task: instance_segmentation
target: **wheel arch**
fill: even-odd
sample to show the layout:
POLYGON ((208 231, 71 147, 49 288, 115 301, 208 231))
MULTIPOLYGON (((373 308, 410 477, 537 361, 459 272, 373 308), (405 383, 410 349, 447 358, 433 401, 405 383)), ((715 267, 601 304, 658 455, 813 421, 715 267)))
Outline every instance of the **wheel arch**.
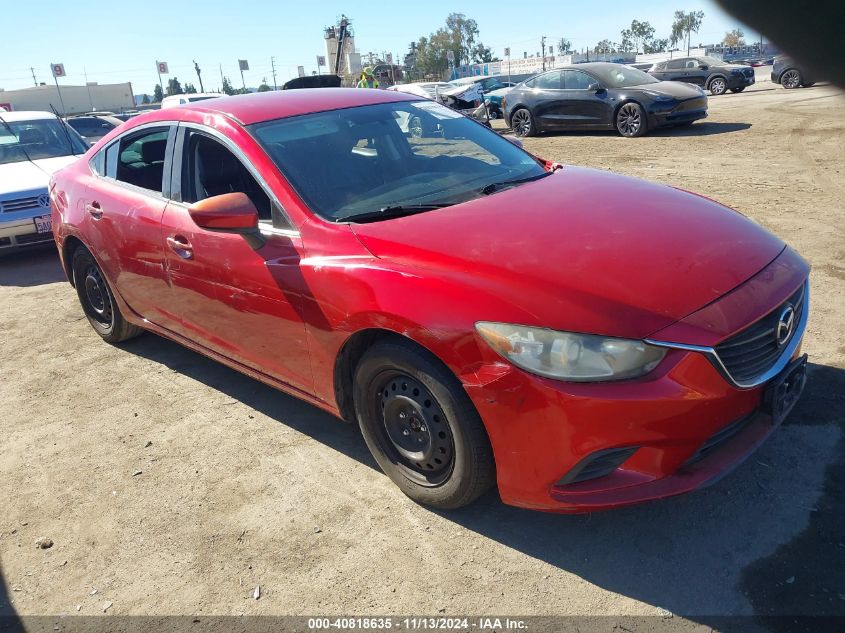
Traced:
POLYGON ((724 74, 718 71, 718 73, 714 73, 707 78, 705 85, 705 89, 709 89, 711 84, 714 79, 719 78, 723 79, 727 85, 728 81, 728 77, 724 74))
POLYGON ((71 286, 75 287, 75 282, 72 265, 71 265, 73 256, 77 249, 81 247, 90 251, 81 239, 71 234, 70 236, 66 237, 62 245, 62 264, 66 275, 71 286))

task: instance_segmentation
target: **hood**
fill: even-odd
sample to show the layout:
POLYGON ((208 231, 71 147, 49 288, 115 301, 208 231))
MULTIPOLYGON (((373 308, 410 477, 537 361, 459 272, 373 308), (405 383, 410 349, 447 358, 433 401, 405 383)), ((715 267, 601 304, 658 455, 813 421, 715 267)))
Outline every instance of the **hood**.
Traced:
POLYGON ((47 188, 50 176, 55 172, 78 159, 77 155, 42 159, 31 161, 23 161, 0 165, 0 196, 15 192, 24 192, 47 188))
POLYGON ((649 90, 670 96, 679 99, 684 99, 696 97, 701 97, 704 93, 700 88, 692 84, 679 81, 661 81, 657 83, 646 84, 637 87, 638 89, 649 90))
MULTIPOLYGON (((781 241, 739 213, 700 196, 665 186, 602 171, 568 166, 548 177, 452 207, 388 221, 351 225, 358 238, 374 256, 412 268, 436 270, 445 280, 465 286, 470 297, 474 291, 502 302, 502 315, 512 316, 514 307, 522 311, 523 324, 640 339, 686 316, 738 286, 770 263, 785 247, 781 241)), ((497 320, 497 314, 478 314, 478 319, 497 320)))

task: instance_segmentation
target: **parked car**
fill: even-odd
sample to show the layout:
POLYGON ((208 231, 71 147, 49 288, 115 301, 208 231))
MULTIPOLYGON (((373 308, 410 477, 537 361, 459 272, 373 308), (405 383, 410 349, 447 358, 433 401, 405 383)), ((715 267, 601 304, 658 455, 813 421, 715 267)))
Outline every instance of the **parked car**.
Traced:
POLYGON ((228 96, 223 93, 193 93, 189 94, 183 94, 167 96, 162 99, 161 106, 162 109, 172 107, 193 103, 210 99, 218 98, 228 96))
POLYGON ((796 63, 794 60, 787 56, 783 55, 774 58, 773 68, 771 74, 771 81, 788 89, 792 89, 800 87, 812 87, 816 82, 816 78, 809 69, 796 63))
POLYGON ((453 85, 446 82, 415 82, 417 83, 398 84, 391 86, 386 90, 396 91, 419 96, 425 97, 425 98, 442 100, 439 95, 442 91, 451 89, 453 85))
POLYGON ((146 113, 115 130, 51 180, 51 203, 59 255, 91 326, 106 341, 115 344, 150 330, 358 425, 378 465, 408 496, 423 504, 450 509, 469 503, 496 482, 506 504, 564 512, 592 511, 673 495, 709 484, 749 455, 788 414, 803 388, 805 364, 800 348, 808 316, 808 265, 796 252, 755 222, 705 197, 599 170, 562 166, 541 159, 442 104, 394 91, 322 89, 262 93, 146 113), (401 113, 414 113, 440 130, 434 139, 412 137, 398 128, 401 113))
POLYGON ((100 116, 84 116, 67 117, 66 123, 77 132, 90 144, 92 144, 104 136, 113 129, 125 122, 113 116, 104 115, 100 116))
POLYGON ((699 87, 673 82, 660 81, 646 73, 622 64, 592 62, 556 69, 536 76, 520 84, 504 97, 506 122, 518 136, 531 136, 544 131, 581 129, 616 129, 622 136, 633 137, 640 136, 657 127, 686 125, 707 116, 707 98, 699 87))
POLYGON ((494 119, 503 118, 504 114, 503 107, 503 99, 512 89, 517 84, 513 84, 494 90, 484 94, 485 101, 490 118, 494 119))
POLYGON ((677 81, 695 84, 709 91, 714 96, 721 95, 729 90, 734 93, 742 92, 746 87, 755 84, 755 77, 754 70, 750 66, 727 63, 712 57, 704 56, 700 57, 688 57, 672 59, 655 64, 648 73, 661 80, 677 81))
POLYGON ((0 114, 0 253, 8 253, 20 248, 51 242, 53 238, 47 186, 50 174, 72 162, 89 147, 76 132, 69 128, 52 113, 32 111, 18 111, 0 114))

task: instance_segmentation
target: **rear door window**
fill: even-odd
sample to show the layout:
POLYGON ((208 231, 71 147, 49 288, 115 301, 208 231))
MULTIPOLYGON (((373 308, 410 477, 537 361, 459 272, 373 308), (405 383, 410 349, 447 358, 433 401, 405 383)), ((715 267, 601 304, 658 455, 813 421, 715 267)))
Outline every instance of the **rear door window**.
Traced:
POLYGON ((164 167, 170 126, 147 129, 135 134, 128 134, 108 147, 106 157, 106 175, 116 180, 160 194, 163 190, 164 167))
POLYGON ((684 60, 678 59, 667 62, 666 68, 669 70, 678 70, 683 68, 684 60))
POLYGON ((589 88, 589 86, 598 82, 592 76, 582 71, 574 70, 569 70, 564 72, 564 87, 569 90, 585 90, 589 88))
POLYGON ((562 71, 552 71, 534 78, 534 87, 540 89, 562 89, 562 71))

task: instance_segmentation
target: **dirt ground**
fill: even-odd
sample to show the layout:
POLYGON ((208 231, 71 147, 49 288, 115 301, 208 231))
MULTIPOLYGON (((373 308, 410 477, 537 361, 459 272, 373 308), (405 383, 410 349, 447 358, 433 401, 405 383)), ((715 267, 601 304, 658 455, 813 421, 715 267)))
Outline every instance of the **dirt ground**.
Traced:
MULTIPOLYGON (((0 614, 100 614, 109 602, 108 614, 563 614, 658 615, 667 610, 701 627, 716 615, 845 614, 845 223, 845 129, 842 116, 845 96, 827 85, 790 92, 763 82, 741 94, 710 98, 710 118, 687 129, 659 132, 639 140, 610 134, 567 134, 525 140, 527 149, 546 158, 647 178, 702 193, 734 207, 784 238, 812 263, 812 313, 804 346, 812 362, 808 390, 786 424, 743 466, 711 488, 685 496, 618 511, 582 516, 556 516, 508 508, 492 493, 460 512, 436 513, 410 502, 377 470, 356 428, 150 334, 117 348, 101 342, 89 326, 51 251, 0 259, 0 565, 0 614), (42 536, 55 542, 49 550, 35 547, 42 536)), ((779 630, 780 619, 765 625, 779 630)))

